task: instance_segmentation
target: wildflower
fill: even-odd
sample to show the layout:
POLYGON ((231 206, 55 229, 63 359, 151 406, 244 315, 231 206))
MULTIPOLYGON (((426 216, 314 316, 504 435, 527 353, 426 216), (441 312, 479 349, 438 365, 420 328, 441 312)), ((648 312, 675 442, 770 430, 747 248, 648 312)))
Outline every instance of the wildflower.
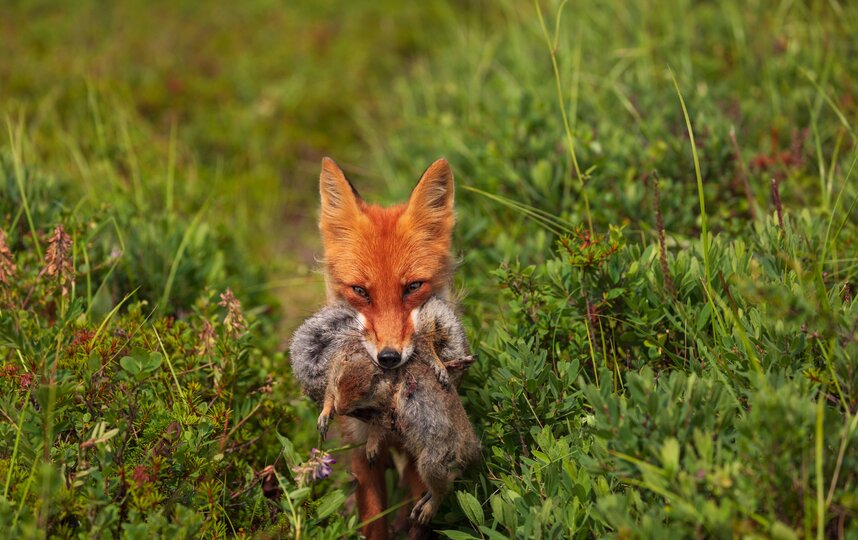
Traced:
POLYGON ((139 487, 150 482, 151 478, 144 464, 138 464, 134 469, 132 474, 132 478, 139 487))
POLYGON ((9 284, 9 280, 14 274, 16 270, 12 254, 8 246, 5 232, 0 229, 0 283, 7 285, 9 284))
POLYGON ((5 364, 0 370, 0 378, 17 379, 18 375, 18 368, 17 364, 5 364))
POLYGON ((32 388, 34 380, 34 374, 31 372, 27 372, 20 375, 19 380, 19 386, 22 391, 32 388))
POLYGON ((303 485, 307 483, 314 483, 322 480, 330 476, 332 470, 331 466, 337 462, 329 453, 320 450, 316 448, 312 448, 309 460, 292 468, 295 475, 295 480, 299 485, 303 485))
POLYGON ((40 274, 56 278, 58 284, 61 288, 61 292, 62 296, 68 296, 68 284, 73 281, 75 274, 71 259, 71 255, 72 241, 70 237, 65 231, 63 225, 58 225, 55 229, 49 240, 49 245, 46 252, 45 259, 45 266, 40 274))
POLYGON ((240 302, 234 295, 230 288, 220 295, 221 301, 218 305, 227 309, 227 314, 223 322, 226 327, 228 335, 237 336, 242 334, 246 328, 246 322, 243 315, 240 302))
POLYGON ((212 324, 208 320, 204 319, 203 322, 203 329, 197 334, 198 341, 197 352, 201 355, 207 355, 215 348, 215 332, 212 324))

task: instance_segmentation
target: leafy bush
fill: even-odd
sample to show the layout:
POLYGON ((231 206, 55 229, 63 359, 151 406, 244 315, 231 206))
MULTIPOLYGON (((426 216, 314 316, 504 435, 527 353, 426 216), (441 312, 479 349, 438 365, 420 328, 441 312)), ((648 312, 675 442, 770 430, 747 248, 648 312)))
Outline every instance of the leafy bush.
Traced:
MULTIPOLYGON (((782 232, 773 224, 758 228, 753 247, 716 240, 712 247, 712 280, 706 292, 703 268, 688 250, 667 258, 674 289, 665 288, 655 244, 642 250, 607 238, 596 240, 609 246, 606 257, 592 266, 580 266, 580 244, 562 240, 557 257, 537 267, 502 269, 497 275, 508 291, 505 316, 499 330, 481 345, 482 357, 464 387, 471 413, 483 430, 487 451, 484 481, 473 486, 492 518, 484 527, 514 536, 589 537, 594 533, 636 537, 766 535, 781 537, 814 534, 818 526, 829 535, 845 527, 854 534, 855 499, 856 427, 851 410, 856 402, 855 336, 858 312, 844 282, 831 282, 814 297, 811 271, 804 271, 798 258, 783 269, 784 246, 825 230, 825 223, 810 221, 804 229, 792 225, 782 232)), ((700 252, 700 243, 695 241, 690 252, 700 252)))
POLYGON ((846 463, 855 461, 856 312, 854 296, 856 231, 852 204, 858 195, 852 175, 856 138, 833 95, 851 94, 855 84, 840 76, 857 68, 844 48, 832 53, 833 71, 826 71, 814 29, 841 32, 835 12, 795 6, 778 19, 745 5, 676 2, 674 14, 644 5, 595 10, 567 7, 564 16, 542 4, 542 14, 503 4, 509 25, 482 34, 479 27, 453 41, 440 61, 428 61, 398 85, 392 108, 401 134, 376 142, 379 168, 392 174, 419 159, 446 152, 460 181, 460 236, 466 303, 481 356, 463 387, 470 414, 484 434, 484 469, 458 492, 461 508, 446 515, 450 525, 469 518, 474 529, 449 531, 449 537, 729 537, 749 535, 783 537, 855 534, 855 479, 846 463), (789 29, 786 45, 771 56, 763 52, 781 29, 789 29), (724 46, 725 26, 756 29, 724 46), (490 264, 500 264, 494 284, 479 277, 490 264), (567 135, 562 114, 573 118, 567 135))
MULTIPOLYGON (((185 537, 260 534, 277 537, 308 527, 335 538, 354 533, 357 522, 330 518, 346 498, 341 491, 314 494, 293 470, 315 466, 309 458, 312 428, 296 433, 291 426, 312 413, 307 403, 294 401, 298 388, 282 375, 286 363, 278 351, 276 300, 268 294, 260 256, 251 256, 242 237, 212 212, 194 208, 192 191, 176 186, 174 195, 186 197, 174 206, 161 199, 165 187, 158 173, 141 172, 141 190, 122 182, 122 169, 127 153, 119 152, 109 158, 78 154, 82 170, 104 170, 104 177, 89 176, 85 185, 76 185, 33 164, 46 141, 30 137, 23 124, 9 123, 11 143, 0 151, 0 388, 1 399, 0 470, 3 494, 0 504, 0 527, 15 537, 95 535, 133 537, 176 535, 185 537), (280 430, 304 444, 299 454, 280 430), (102 199, 92 195, 102 189, 110 194, 102 199)), ((219 205, 224 194, 214 193, 207 201, 219 205)), ((181 168, 173 173, 181 178, 189 172, 181 168)))

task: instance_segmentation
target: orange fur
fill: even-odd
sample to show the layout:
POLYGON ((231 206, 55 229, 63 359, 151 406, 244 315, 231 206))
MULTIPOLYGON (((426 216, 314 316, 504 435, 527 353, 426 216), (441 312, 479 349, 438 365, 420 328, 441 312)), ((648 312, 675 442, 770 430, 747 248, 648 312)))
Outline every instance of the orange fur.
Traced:
MULTIPOLYGON (((321 210, 320 227, 324 248, 326 287, 329 303, 345 301, 363 316, 365 327, 364 342, 371 353, 388 348, 402 354, 413 348, 414 330, 411 313, 433 295, 448 297, 452 276, 451 239, 454 222, 454 182, 452 172, 446 160, 438 159, 424 172, 406 203, 386 208, 365 203, 333 160, 324 157, 320 179, 321 210), (407 286, 417 281, 423 284, 415 291, 407 293, 407 286), (354 291, 357 286, 367 293, 368 299, 354 291)), ((352 472, 358 482, 356 494, 361 522, 385 510, 386 503, 383 464, 390 462, 389 453, 384 448, 375 467, 370 467, 362 447, 352 453, 352 472)), ((343 437, 351 443, 365 443, 366 431, 357 419, 342 419, 343 437)), ((403 479, 412 495, 424 492, 425 486, 415 471, 413 456, 409 456, 403 479)), ((385 519, 378 519, 361 530, 368 539, 386 539, 388 534, 385 519)))
MULTIPOLYGON (((381 461, 374 466, 369 466, 364 448, 356 448, 351 451, 351 462, 352 472, 357 482, 356 494, 358 510, 362 522, 386 510, 386 494, 384 472, 385 461, 381 461)), ((363 527, 361 531, 368 540, 386 540, 389 536, 386 521, 382 519, 378 519, 363 527)))
POLYGON ((446 160, 438 160, 427 169, 414 189, 407 203, 386 208, 365 203, 332 160, 325 158, 320 179, 322 209, 320 223, 325 255, 326 282, 329 301, 345 300, 366 318, 366 341, 378 351, 389 347, 401 353, 412 343, 413 328, 410 313, 433 294, 448 295, 452 273, 451 236, 454 223, 453 202, 453 175, 446 160), (412 294, 404 295, 405 287, 413 282, 422 282, 423 286, 412 294), (369 294, 369 301, 354 292, 354 285, 363 288, 369 294))

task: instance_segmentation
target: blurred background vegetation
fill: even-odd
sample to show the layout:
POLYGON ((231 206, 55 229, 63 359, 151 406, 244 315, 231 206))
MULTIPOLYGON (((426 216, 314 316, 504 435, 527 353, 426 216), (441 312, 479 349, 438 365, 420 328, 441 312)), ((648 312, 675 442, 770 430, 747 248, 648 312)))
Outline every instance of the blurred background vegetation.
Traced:
POLYGON ((450 40, 457 21, 478 21, 486 8, 474 4, 463 9, 441 2, 412 3, 380 2, 261 2, 200 4, 196 2, 82 2, 69 6, 59 2, 10 2, 2 5, 2 58, 0 62, 0 104, 13 125, 23 120, 28 136, 25 151, 77 196, 87 194, 87 204, 97 204, 128 193, 141 215, 170 212, 191 216, 204 207, 203 220, 213 227, 223 227, 258 259, 271 263, 268 287, 282 295, 289 316, 307 315, 322 297, 320 278, 313 273, 320 250, 316 223, 319 161, 326 154, 335 157, 368 195, 398 196, 406 192, 425 166, 421 161, 412 165, 396 194, 387 194, 361 133, 365 115, 376 116, 389 99, 394 85, 443 36, 450 40))
POLYGON ((838 0, 727 1, 351 2, 46 1, 15 0, 0 4, 0 225, 9 254, 0 249, 0 488, 0 523, 19 536, 310 535, 334 538, 357 534, 346 467, 336 465, 333 479, 305 486, 299 472, 313 467, 315 409, 299 395, 282 352, 290 331, 323 302, 316 220, 319 158, 332 155, 367 199, 386 203, 403 200, 425 167, 440 155, 451 160, 457 179, 459 287, 468 328, 479 357, 461 392, 485 448, 483 461, 449 498, 435 525, 451 537, 837 537, 857 534, 858 358, 856 124, 858 105, 858 7, 838 0), (46 271, 59 224, 70 235, 70 273, 46 271), (227 288, 242 302, 238 313, 227 288))

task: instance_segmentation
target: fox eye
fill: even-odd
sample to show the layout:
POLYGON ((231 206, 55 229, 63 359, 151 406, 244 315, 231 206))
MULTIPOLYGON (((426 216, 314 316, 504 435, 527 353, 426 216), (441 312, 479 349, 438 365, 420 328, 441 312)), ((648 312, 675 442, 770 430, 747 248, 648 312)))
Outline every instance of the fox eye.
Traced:
POLYGON ((363 287, 357 286, 352 286, 353 291, 359 296, 365 299, 365 300, 369 301, 370 298, 368 292, 363 287))
POLYGON ((408 295, 413 293, 417 291, 422 287, 424 282, 420 281, 415 281, 410 283, 405 286, 404 295, 408 295))

